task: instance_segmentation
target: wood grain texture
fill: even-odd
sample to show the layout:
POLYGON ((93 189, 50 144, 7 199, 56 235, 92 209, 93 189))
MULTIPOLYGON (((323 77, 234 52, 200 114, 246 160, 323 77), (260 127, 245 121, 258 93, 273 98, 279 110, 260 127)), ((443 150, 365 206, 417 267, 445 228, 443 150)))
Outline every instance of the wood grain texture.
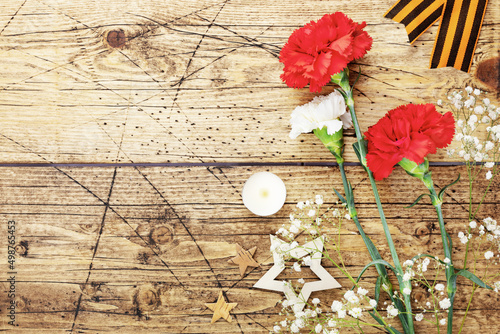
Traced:
MULTIPOLYGON (((473 77, 478 64, 499 55, 499 6, 488 5, 470 75, 451 68, 427 70, 437 27, 437 23, 413 45, 409 45, 402 25, 382 17, 393 0, 365 1, 287 1, 243 0, 135 1, 114 0, 108 1, 17 0, 0 3, 0 52, 2 56, 0 67, 0 162, 45 163, 176 162, 272 162, 332 161, 329 151, 316 147, 319 141, 312 135, 305 135, 296 140, 288 139, 290 113, 296 106, 310 101, 314 95, 306 89, 296 90, 287 87, 278 79, 282 69, 277 57, 281 48, 293 30, 332 11, 343 11, 356 21, 367 21, 367 30, 374 40, 372 51, 350 68, 355 73, 361 68, 362 74, 356 88, 357 113, 363 130, 374 123, 388 110, 405 103, 435 102, 449 91, 469 84, 490 90, 492 103, 499 103, 493 91, 473 77), (109 44, 108 35, 111 31, 112 36, 123 35, 120 44, 109 44)), ((347 146, 353 142, 353 132, 347 132, 347 146)), ((355 160, 352 150, 346 151, 347 160, 355 160)), ((447 160, 441 151, 433 160, 447 160)), ((328 86, 322 94, 331 92, 334 87, 328 86)))
MULTIPOLYGON (((332 186, 341 189, 341 180, 336 167, 293 166, 251 167, 146 168, 142 167, 48 168, 0 168, 0 207, 1 235, 5 235, 8 220, 16 220, 18 242, 25 251, 16 259, 19 332, 76 333, 117 332, 124 333, 267 333, 280 318, 277 304, 282 294, 251 288, 272 265, 268 236, 286 222, 296 202, 324 193, 326 203, 333 204, 332 186), (251 173, 269 170, 281 177, 287 186, 287 203, 277 214, 269 217, 256 217, 244 207, 241 198, 242 186, 251 173), (203 304, 215 302, 221 289, 228 303, 239 303, 232 311, 233 323, 221 321, 209 326, 213 314, 203 304), (246 249, 259 245, 254 258, 262 267, 249 268, 242 279, 238 267, 227 262, 234 256, 236 243, 246 249)), ((427 202, 405 209, 424 188, 415 180, 410 180, 400 168, 388 179, 378 184, 396 246, 403 261, 418 253, 430 253, 442 256, 440 236, 433 207, 427 202)), ((369 183, 360 167, 348 167, 348 173, 355 191, 361 222, 385 259, 390 256, 371 196, 369 183)), ((461 182, 447 192, 443 206, 447 227, 454 240, 455 264, 460 267, 464 247, 455 237, 467 224, 467 196, 465 182, 461 182)), ((498 293, 478 289, 464 332, 496 333, 499 323, 498 293)), ((349 271, 355 276, 369 260, 369 256, 353 224, 346 223, 341 231, 343 256, 349 271)), ((433 167, 435 186, 440 188, 465 171, 463 167, 433 167)), ((499 217, 499 184, 496 180, 480 214, 499 217)), ((466 280, 460 280, 456 304, 457 315, 464 313, 470 287, 466 280)), ((346 291, 336 289, 312 295, 330 302, 346 291)), ((345 287, 350 283, 331 265, 324 261, 325 268, 345 287)), ((369 289, 373 287, 376 272, 370 271, 363 282, 369 289)), ((5 237, 0 242, 0 258, 5 259, 5 237)), ((422 334, 430 330, 425 323, 416 323, 422 334)), ((2 292, 0 302, 4 306, 8 298, 2 292)), ((419 296, 423 302, 427 297, 424 290, 419 296)), ((479 261, 478 270, 484 269, 484 263, 479 261)), ((306 278, 314 278, 305 269, 306 278)), ((1 261, 2 273, 7 265, 1 261)), ((3 291, 7 281, 1 281, 3 291)), ((486 184, 481 180, 478 189, 486 184)), ((285 273, 281 278, 293 277, 285 273)))

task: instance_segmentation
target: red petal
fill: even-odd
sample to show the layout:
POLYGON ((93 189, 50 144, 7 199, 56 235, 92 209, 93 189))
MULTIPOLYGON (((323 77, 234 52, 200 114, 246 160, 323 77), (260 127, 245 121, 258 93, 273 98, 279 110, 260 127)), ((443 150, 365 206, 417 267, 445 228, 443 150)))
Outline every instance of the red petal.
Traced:
POLYGON ((394 165, 395 165, 403 158, 398 153, 392 154, 385 154, 380 151, 371 149, 368 146, 368 152, 366 158, 368 167, 373 173, 375 180, 381 180, 389 176, 394 169, 394 165))
POLYGON ((432 151, 436 152, 435 151, 435 145, 433 141, 429 137, 425 135, 420 133, 415 132, 411 134, 411 139, 408 146, 402 153, 404 157, 419 164, 423 162, 425 157, 432 151))
POLYGON ((451 112, 447 112, 438 121, 434 123, 434 126, 430 127, 423 132, 425 134, 431 138, 435 144, 437 148, 443 148, 447 146, 452 142, 455 132, 455 122, 453 114, 451 112))

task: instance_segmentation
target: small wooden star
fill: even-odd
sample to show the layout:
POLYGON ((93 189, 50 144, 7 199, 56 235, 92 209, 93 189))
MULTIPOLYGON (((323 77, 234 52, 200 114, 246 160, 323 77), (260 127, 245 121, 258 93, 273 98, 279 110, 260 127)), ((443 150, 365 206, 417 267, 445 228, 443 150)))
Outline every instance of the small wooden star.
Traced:
POLYGON ((206 308, 207 307, 214 312, 211 322, 212 324, 216 322, 218 319, 222 318, 229 322, 233 321, 229 312, 235 307, 236 307, 237 303, 226 303, 225 299, 224 299, 222 291, 219 294, 218 299, 216 303, 205 303, 206 308))
POLYGON ((239 255, 227 261, 231 263, 239 265, 240 269, 240 273, 241 277, 243 277, 248 266, 249 267, 257 267, 260 265, 253 258, 253 256, 257 248, 256 246, 248 250, 244 250, 241 246, 237 244, 236 247, 237 253, 239 255))

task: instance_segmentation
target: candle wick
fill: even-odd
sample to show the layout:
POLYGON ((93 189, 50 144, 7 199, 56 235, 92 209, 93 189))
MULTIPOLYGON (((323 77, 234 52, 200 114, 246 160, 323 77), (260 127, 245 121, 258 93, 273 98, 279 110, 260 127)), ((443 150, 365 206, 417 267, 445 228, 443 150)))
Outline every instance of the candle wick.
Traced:
POLYGON ((260 192, 261 197, 266 198, 269 196, 269 191, 266 189, 261 189, 260 192))

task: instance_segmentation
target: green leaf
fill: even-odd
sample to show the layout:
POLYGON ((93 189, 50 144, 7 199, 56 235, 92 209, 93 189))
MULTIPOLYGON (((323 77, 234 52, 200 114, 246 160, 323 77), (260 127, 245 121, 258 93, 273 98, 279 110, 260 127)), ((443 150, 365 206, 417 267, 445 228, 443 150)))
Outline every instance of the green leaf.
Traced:
POLYGON ((397 272, 393 266, 386 261, 381 259, 378 259, 371 262, 364 267, 358 276, 358 277, 356 280, 358 283, 364 273, 370 266, 381 265, 389 267, 394 273, 398 273, 397 272))
POLYGON ((439 259, 436 259, 435 256, 428 254, 419 254, 421 255, 414 256, 412 259, 413 262, 418 259, 423 257, 427 257, 432 259, 435 260, 439 261, 440 263, 446 266, 447 264, 443 261, 439 259))
MULTIPOLYGON (((381 319, 376 315, 375 314, 375 313, 371 311, 367 312, 381 325, 385 326, 385 325, 381 319)), ((403 334, 391 326, 389 326, 389 327, 393 333, 398 334, 403 334)), ((387 332, 389 332, 388 330, 387 332)))
POLYGON ((459 271, 453 276, 457 276, 460 275, 466 278, 467 278, 476 284, 484 288, 486 288, 492 290, 493 290, 493 288, 484 283, 484 282, 475 275, 472 273, 464 269, 463 269, 459 271))
POLYGON ((344 197, 334 188, 333 189, 334 191, 341 201, 343 203, 347 203, 344 197))
POLYGON ((347 96, 343 90, 339 88, 335 89, 343 96, 344 100, 347 99, 347 96))
POLYGON ((406 208, 410 208, 417 204, 423 197, 427 195, 428 196, 431 198, 432 201, 432 196, 430 194, 424 193, 425 194, 421 194, 410 206, 404 207, 406 208))
MULTIPOLYGON (((361 155, 360 147, 358 142, 356 142, 352 144, 352 145, 355 152, 359 161, 365 170, 365 171, 369 172, 368 171, 367 167, 363 164, 363 158, 361 155)), ((361 139, 361 142, 364 147, 364 152, 367 152, 367 142, 365 139, 361 139)))
POLYGON ((450 251, 450 255, 451 254, 453 253, 452 240, 448 232, 446 232, 447 237, 450 251))
POLYGON ((449 187, 453 185, 459 181, 460 179, 460 174, 459 174, 457 179, 451 183, 442 188, 439 193, 438 196, 438 197, 441 201, 444 195, 445 190, 449 187))
POLYGON ((380 291, 382 283, 382 278, 380 275, 377 279, 375 287, 375 295, 374 297, 378 305, 380 295, 380 291))
POLYGON ((351 89, 353 90, 361 75, 361 68, 362 67, 358 66, 358 74, 353 84, 351 89))

